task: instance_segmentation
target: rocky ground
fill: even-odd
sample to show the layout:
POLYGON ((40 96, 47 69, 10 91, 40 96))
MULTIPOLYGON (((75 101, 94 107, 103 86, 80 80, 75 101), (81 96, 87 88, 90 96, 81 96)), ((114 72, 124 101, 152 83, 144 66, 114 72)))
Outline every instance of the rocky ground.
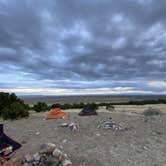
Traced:
MULTIPOLYGON (((45 120, 46 113, 32 113, 28 119, 24 119, 13 121, 4 121, 0 120, 0 123, 5 123, 5 131, 8 135, 22 144, 22 148, 14 155, 17 157, 38 152, 42 144, 47 143, 54 143, 58 148, 68 155, 74 166, 166 166, 166 117, 165 110, 161 110, 164 112, 161 116, 145 117, 139 113, 138 114, 139 106, 134 113, 124 108, 125 111, 120 111, 112 113, 99 110, 99 116, 83 117, 79 117, 77 114, 78 110, 73 111, 69 110, 70 118, 61 120, 45 120), (115 131, 96 127, 102 122, 107 120, 110 116, 114 122, 125 128, 125 130, 115 131), (65 122, 74 122, 79 125, 79 131, 71 131, 70 128, 60 127, 60 124, 65 122)), ((166 107, 162 106, 163 109, 166 107)))

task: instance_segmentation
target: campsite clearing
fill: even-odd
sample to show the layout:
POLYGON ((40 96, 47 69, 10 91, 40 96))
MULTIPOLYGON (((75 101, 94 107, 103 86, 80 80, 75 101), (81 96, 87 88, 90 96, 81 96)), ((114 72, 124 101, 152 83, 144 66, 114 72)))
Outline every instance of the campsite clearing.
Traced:
MULTIPOLYGON (((68 119, 45 120, 46 116, 46 113, 31 113, 29 118, 13 121, 4 121, 0 120, 5 126, 5 132, 11 137, 22 144, 22 148, 16 152, 16 156, 37 152, 42 144, 47 143, 53 143, 57 145, 57 148, 62 149, 66 153, 67 153, 73 164, 73 166, 127 166, 165 166, 166 160, 166 117, 165 110, 166 106, 162 105, 163 110, 159 104, 158 106, 164 113, 160 116, 145 117, 138 112, 139 108, 141 110, 143 106, 133 106, 131 111, 123 106, 123 112, 117 107, 118 112, 111 113, 105 110, 98 110, 98 116, 90 116, 84 117, 78 116, 79 110, 66 110, 70 116, 68 119), (112 117, 113 121, 128 129, 127 130, 115 132, 111 130, 106 130, 96 127, 103 121, 108 120, 109 117, 112 117), (60 124, 65 123, 70 123, 73 122, 79 125, 79 131, 72 131, 67 128, 59 127, 60 124), (133 108, 137 108, 137 110, 133 111, 133 108)), ((144 106, 145 110, 149 106, 144 106)), ((157 105, 153 106, 157 108, 157 105)))

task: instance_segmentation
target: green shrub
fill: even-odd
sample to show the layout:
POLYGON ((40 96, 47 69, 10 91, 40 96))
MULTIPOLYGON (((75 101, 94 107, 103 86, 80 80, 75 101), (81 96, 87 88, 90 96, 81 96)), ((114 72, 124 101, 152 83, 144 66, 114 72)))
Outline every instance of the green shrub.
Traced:
POLYGON ((66 109, 72 109, 73 107, 73 105, 71 104, 66 103, 62 105, 61 104, 61 108, 65 110, 66 109))
POLYGON ((29 111, 28 113, 29 107, 29 106, 25 104, 24 105, 24 101, 20 99, 13 93, 9 94, 9 93, 0 92, 0 116, 4 119, 16 119, 24 117, 28 117, 29 115, 29 111))
POLYGON ((44 112, 48 110, 48 107, 46 103, 43 102, 39 102, 33 106, 33 109, 37 112, 44 112))
POLYGON ((5 120, 10 119, 12 120, 17 119, 24 118, 29 116, 29 113, 25 106, 18 102, 13 102, 15 103, 11 104, 10 108, 8 108, 6 107, 2 109, 1 113, 1 117, 5 120))
POLYGON ((66 109, 79 109, 87 107, 89 107, 93 109, 98 109, 98 104, 94 103, 87 103, 89 104, 81 103, 75 103, 69 104, 71 103, 60 104, 56 103, 58 104, 54 104, 48 108, 51 108, 60 107, 60 108, 65 110, 66 109))
POLYGON ((151 108, 149 108, 143 112, 143 115, 146 116, 152 116, 161 115, 162 114, 160 110, 151 108))
POLYGON ((81 102, 81 103, 78 104, 78 108, 84 108, 85 104, 81 102))
POLYGON ((92 109, 96 109, 94 110, 98 109, 98 105, 94 103, 89 103, 85 105, 84 108, 92 109))
POLYGON ((113 105, 110 104, 106 104, 106 110, 107 110, 111 111, 115 109, 113 105))
POLYGON ((140 105, 155 104, 166 104, 166 99, 147 99, 143 100, 131 100, 127 102, 121 102, 111 103, 114 105, 140 105))
POLYGON ((58 103, 54 104, 52 104, 52 106, 48 108, 50 109, 57 108, 57 107, 61 108, 61 105, 58 103))

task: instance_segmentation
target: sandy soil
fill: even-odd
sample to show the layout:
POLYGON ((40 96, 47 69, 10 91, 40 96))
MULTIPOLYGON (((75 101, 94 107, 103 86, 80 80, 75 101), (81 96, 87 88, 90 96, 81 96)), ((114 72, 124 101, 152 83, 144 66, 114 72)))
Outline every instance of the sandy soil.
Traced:
MULTIPOLYGON (((84 117, 80 117, 76 114, 79 110, 70 111, 69 109, 70 118, 65 120, 60 119, 58 120, 44 120, 47 114, 43 113, 32 113, 28 119, 24 119, 13 121, 4 121, 0 120, 0 123, 5 123, 5 132, 10 136, 16 140, 23 143, 21 149, 17 151, 16 156, 23 155, 27 153, 35 153, 39 149, 41 144, 50 142, 54 143, 66 153, 67 153, 73 163, 73 166, 166 166, 166 114, 159 116, 149 118, 145 118, 138 110, 144 110, 147 106, 143 107, 137 106, 120 106, 116 108, 116 112, 114 113, 107 112, 102 109, 98 111, 99 115, 98 116, 84 117), (116 123, 120 124, 129 130, 114 132, 111 130, 98 129, 97 126, 102 120, 107 120, 111 116, 116 123), (79 124, 80 128, 80 132, 73 132, 69 130, 71 129, 58 127, 62 122, 75 122, 79 124), (40 131, 40 134, 35 134, 40 131)), ((166 106, 155 105, 155 107, 159 107, 164 113, 166 106)))

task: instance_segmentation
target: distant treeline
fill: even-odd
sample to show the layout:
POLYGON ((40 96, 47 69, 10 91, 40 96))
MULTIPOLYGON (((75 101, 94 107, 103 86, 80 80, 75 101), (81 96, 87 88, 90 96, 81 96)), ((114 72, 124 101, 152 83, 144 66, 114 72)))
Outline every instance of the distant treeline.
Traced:
POLYGON ((103 103, 67 103, 63 104, 57 103, 50 106, 49 107, 46 103, 42 102, 39 102, 32 107, 32 109, 36 111, 37 112, 45 111, 55 107, 59 107, 64 110, 69 109, 81 109, 87 107, 89 107, 93 109, 98 109, 98 108, 103 106, 107 108, 105 109, 111 110, 109 109, 114 109, 114 105, 138 105, 155 104, 166 104, 166 99, 158 99, 154 100, 156 99, 151 100, 145 99, 147 100, 134 101, 136 100, 126 102, 106 103, 101 102, 103 103))
MULTIPOLYGON (((33 106, 33 107, 31 108, 37 112, 39 112, 49 110, 52 108, 59 107, 64 110, 69 109, 80 109, 88 107, 89 108, 94 109, 98 109, 99 106, 110 106, 110 104, 108 103, 98 103, 100 104, 94 103, 70 103, 72 104, 67 103, 63 104, 57 103, 50 106, 47 105, 47 104, 43 102, 39 102, 33 106)), ((113 107, 112 104, 111 106, 113 107)))
POLYGON ((147 100, 143 100, 137 101, 138 100, 133 100, 126 102, 122 102, 110 103, 113 105, 139 105, 154 104, 166 104, 166 99, 145 99, 147 100))
POLYGON ((33 110, 37 112, 41 112, 48 111, 52 108, 57 107, 59 107, 64 110, 67 109, 80 109, 88 107, 89 108, 93 109, 97 109, 100 107, 104 106, 107 110, 111 110, 114 109, 114 105, 137 105, 156 104, 166 104, 166 99, 149 99, 143 100, 137 101, 139 100, 133 100, 126 102, 106 103, 102 102, 103 103, 67 103, 63 104, 61 103, 57 103, 52 105, 48 105, 44 102, 39 102, 32 106, 31 108, 29 105, 25 104, 23 100, 19 98, 13 93, 8 93, 0 92, 0 117, 6 120, 7 119, 15 119, 27 117, 29 116, 29 110, 33 110))

